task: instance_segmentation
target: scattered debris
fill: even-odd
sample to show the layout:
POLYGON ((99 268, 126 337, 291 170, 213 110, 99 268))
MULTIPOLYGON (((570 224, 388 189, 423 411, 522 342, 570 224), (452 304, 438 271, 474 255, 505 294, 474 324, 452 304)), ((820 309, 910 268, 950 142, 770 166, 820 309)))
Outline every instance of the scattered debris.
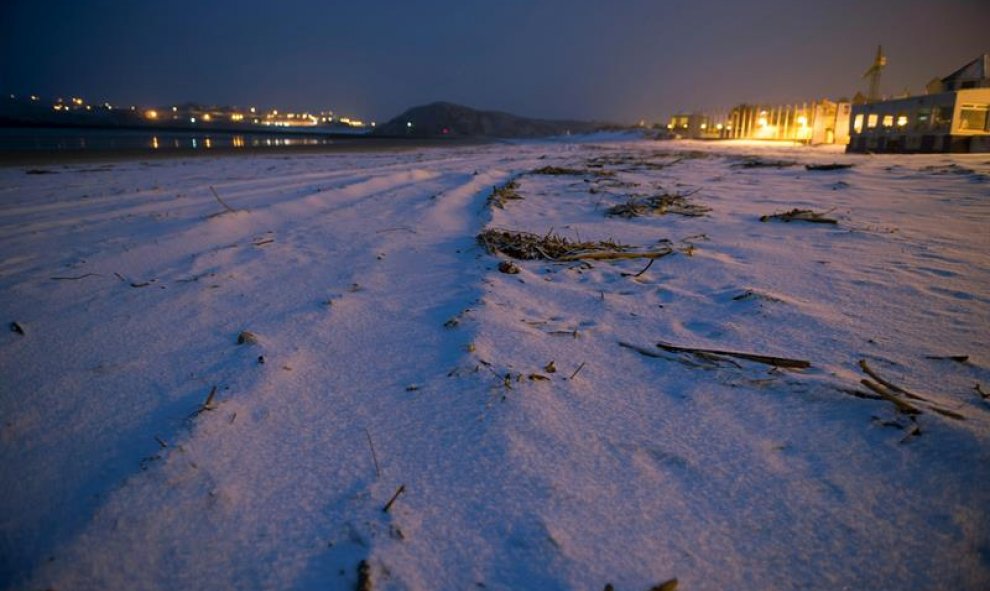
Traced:
POLYGON ((556 373, 557 369, 553 360, 552 360, 545 366, 544 367, 544 371, 551 374, 556 373))
POLYGON ((520 272, 520 268, 516 265, 510 261, 501 261, 498 266, 498 270, 502 273, 507 274, 517 274, 520 272))
POLYGON ((259 342, 258 336, 249 331, 246 330, 239 333, 236 342, 239 345, 253 345, 259 342))
POLYGON ((701 354, 702 356, 731 357, 755 362, 777 367, 791 369, 805 369, 811 367, 811 363, 807 360, 787 358, 770 356, 748 353, 720 350, 696 348, 676 346, 661 342, 656 345, 665 351, 679 353, 701 354))
POLYGON ((388 513, 391 507, 401 494, 405 492, 405 485, 400 485, 399 487, 390 499, 383 508, 383 513, 388 513))
POLYGON ((25 337, 26 333, 22 325, 15 321, 10 322, 10 330, 25 337))
POLYGON ((32 175, 53 174, 57 174, 57 171, 50 170, 46 169, 28 169, 25 174, 32 175))
POLYGON ((828 164, 808 164, 804 167, 809 171, 829 171, 849 169, 855 166, 854 164, 848 163, 830 163, 828 164))
POLYGON ((524 198, 517 192, 519 185, 515 180, 510 180, 500 186, 494 186, 491 194, 488 199, 488 205, 497 207, 502 209, 508 201, 515 200, 521 200, 524 198))
POLYGON ((770 215, 764 215, 759 218, 761 222, 767 222, 773 220, 778 220, 786 222, 795 221, 803 221, 815 223, 834 224, 839 222, 835 219, 825 217, 828 212, 817 213, 811 210, 796 209, 781 213, 777 213, 770 215))
POLYGON ((531 373, 526 377, 531 381, 550 381, 550 378, 544 375, 537 373, 531 373))
POLYGON ((679 194, 673 194, 665 193, 660 195, 642 198, 632 197, 624 203, 615 205, 606 210, 606 215, 630 218, 654 215, 676 214, 688 217, 702 217, 712 209, 692 202, 687 198, 697 192, 696 190, 687 193, 679 194))
POLYGON ((980 397, 984 400, 990 400, 990 393, 983 390, 980 383, 976 383, 973 388, 980 397))

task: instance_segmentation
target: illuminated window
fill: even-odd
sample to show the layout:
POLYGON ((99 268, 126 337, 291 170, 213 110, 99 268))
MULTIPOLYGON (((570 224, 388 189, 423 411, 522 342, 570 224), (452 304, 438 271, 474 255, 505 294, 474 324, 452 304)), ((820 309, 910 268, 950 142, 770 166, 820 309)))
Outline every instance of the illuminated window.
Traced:
POLYGON ((869 114, 867 120, 867 127, 871 129, 877 127, 879 115, 875 114, 869 114))
POLYGON ((927 110, 918 113, 915 122, 915 130, 925 130, 929 127, 931 119, 931 112, 927 110))
POLYGON ((908 123, 908 116, 905 114, 898 114, 896 121, 896 125, 899 127, 905 127, 908 123))
POLYGON ((963 104, 960 111, 959 126, 959 130, 982 131, 986 131, 990 130, 988 126, 988 110, 990 110, 990 105, 963 104))
POLYGON ((864 116, 863 114, 857 114, 854 120, 853 127, 855 133, 861 133, 863 128, 863 124, 864 116))
POLYGON ((882 122, 883 127, 887 128, 892 127, 894 123, 894 119, 893 115, 884 115, 882 122))

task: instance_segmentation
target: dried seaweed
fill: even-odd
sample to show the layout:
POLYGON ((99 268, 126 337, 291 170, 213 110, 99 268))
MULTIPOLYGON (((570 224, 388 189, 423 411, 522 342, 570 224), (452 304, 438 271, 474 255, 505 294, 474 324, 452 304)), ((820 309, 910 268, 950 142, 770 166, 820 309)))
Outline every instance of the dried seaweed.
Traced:
POLYGON ((760 222, 767 222, 773 220, 778 220, 786 222, 797 221, 802 221, 814 223, 833 224, 839 223, 836 219, 825 217, 829 212, 818 213, 811 210, 804 210, 796 208, 786 212, 760 216, 760 222))
POLYGON ((797 165, 797 161, 781 160, 773 160, 754 157, 747 157, 733 165, 734 168, 752 169, 753 168, 785 168, 797 165))
POLYGON ((573 241, 552 232, 542 235, 525 232, 488 228, 478 235, 477 240, 492 254, 499 253, 519 260, 532 260, 573 261, 585 258, 650 258, 650 255, 661 256, 674 252, 669 248, 665 248, 661 251, 651 252, 628 252, 632 247, 618 243, 612 240, 594 241, 573 241))
POLYGON ((829 163, 827 164, 808 164, 804 167, 809 171, 827 171, 842 170, 852 168, 855 164, 847 163, 829 163))
POLYGON ((580 176, 589 175, 601 177, 611 177, 616 175, 613 171, 580 169, 552 166, 549 165, 530 171, 530 174, 540 175, 563 176, 580 176))
POLYGON ((489 206, 494 206, 502 209, 508 201, 517 200, 522 200, 523 198, 518 192, 518 183, 514 180, 510 180, 502 185, 493 187, 492 193, 489 197, 487 202, 489 206))
POLYGON ((634 196, 623 203, 612 206, 606 211, 606 215, 630 218, 652 215, 658 215, 675 214, 690 217, 701 217, 712 210, 707 207, 694 203, 687 198, 695 193, 673 194, 665 193, 660 195, 642 198, 634 196))

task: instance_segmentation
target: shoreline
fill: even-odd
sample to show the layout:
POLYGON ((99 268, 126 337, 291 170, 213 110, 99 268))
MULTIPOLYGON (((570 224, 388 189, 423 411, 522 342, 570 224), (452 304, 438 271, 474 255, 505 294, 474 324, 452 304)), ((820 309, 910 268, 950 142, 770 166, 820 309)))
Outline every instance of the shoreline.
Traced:
POLYGON ((116 162, 151 159, 168 159, 241 156, 298 155, 314 155, 353 152, 359 153, 374 152, 397 152, 426 148, 478 146, 493 143, 497 140, 479 138, 471 139, 439 139, 419 138, 415 139, 368 137, 339 139, 332 144, 312 146, 259 146, 200 148, 127 148, 99 150, 0 150, 0 168, 45 165, 62 165, 78 163, 116 162))

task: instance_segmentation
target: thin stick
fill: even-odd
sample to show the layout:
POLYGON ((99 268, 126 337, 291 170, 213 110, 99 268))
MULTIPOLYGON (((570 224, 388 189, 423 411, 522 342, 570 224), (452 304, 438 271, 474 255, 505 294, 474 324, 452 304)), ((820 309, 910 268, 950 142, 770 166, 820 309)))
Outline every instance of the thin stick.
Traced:
POLYGON ((374 463, 377 477, 381 479, 381 473, 375 450, 369 430, 366 427, 365 430, 370 449, 374 463))
POLYGON ((393 504, 402 493, 405 492, 405 488, 404 484, 399 487, 391 498, 386 504, 383 508, 383 512, 388 513, 390 509, 393 504))
POLYGON ((49 278, 52 280, 69 280, 71 281, 78 280, 92 276, 100 276, 96 273, 87 273, 82 275, 76 276, 58 276, 49 278))
POLYGON ((227 211, 232 213, 236 212, 236 210, 223 201, 213 186, 209 186, 209 187, 215 198, 227 211))
POLYGON ((796 369, 803 369, 811 367, 811 363, 806 360, 777 357, 731 351, 708 349, 681 347, 660 342, 656 345, 662 349, 672 352, 683 352, 697 354, 703 354, 733 357, 765 364, 777 367, 796 369))
POLYGON ((572 380, 583 368, 585 366, 586 362, 582 362, 573 373, 569 376, 568 380, 572 380))

